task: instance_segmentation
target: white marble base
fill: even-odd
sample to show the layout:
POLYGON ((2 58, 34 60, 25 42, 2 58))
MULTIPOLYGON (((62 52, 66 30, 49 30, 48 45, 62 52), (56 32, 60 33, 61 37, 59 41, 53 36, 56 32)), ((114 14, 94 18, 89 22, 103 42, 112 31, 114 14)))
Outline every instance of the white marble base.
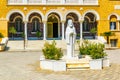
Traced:
POLYGON ((55 71, 66 71, 66 62, 61 60, 40 60, 40 68, 43 69, 55 71))
POLYGON ((110 67, 110 62, 108 58, 103 58, 103 67, 110 67))
POLYGON ((89 63, 90 65, 90 69, 101 70, 102 68, 102 59, 94 59, 89 61, 91 62, 89 63))

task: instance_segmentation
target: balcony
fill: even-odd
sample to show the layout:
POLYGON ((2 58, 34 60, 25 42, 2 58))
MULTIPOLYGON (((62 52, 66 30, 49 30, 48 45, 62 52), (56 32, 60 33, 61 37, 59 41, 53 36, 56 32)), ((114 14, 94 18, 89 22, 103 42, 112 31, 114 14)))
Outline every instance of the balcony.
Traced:
POLYGON ((8 0, 8 5, 98 5, 98 0, 8 0))

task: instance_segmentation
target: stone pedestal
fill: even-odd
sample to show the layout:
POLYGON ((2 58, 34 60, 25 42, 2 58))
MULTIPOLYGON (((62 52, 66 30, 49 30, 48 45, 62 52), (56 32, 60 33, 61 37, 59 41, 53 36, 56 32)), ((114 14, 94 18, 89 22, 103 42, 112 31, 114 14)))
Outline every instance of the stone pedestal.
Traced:
POLYGON ((66 62, 61 60, 56 61, 58 60, 40 60, 40 68, 42 69, 56 71, 66 71, 66 62))

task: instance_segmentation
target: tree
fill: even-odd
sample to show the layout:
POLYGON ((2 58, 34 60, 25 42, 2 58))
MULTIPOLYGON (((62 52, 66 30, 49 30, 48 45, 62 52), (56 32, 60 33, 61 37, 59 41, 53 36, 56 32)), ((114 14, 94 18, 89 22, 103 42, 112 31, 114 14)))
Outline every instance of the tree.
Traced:
POLYGON ((107 44, 109 44, 109 38, 110 36, 114 36, 115 34, 113 32, 109 31, 107 32, 105 32, 101 34, 101 35, 106 37, 107 39, 107 44))
POLYGON ((9 27, 9 33, 13 34, 12 35, 12 39, 14 39, 14 34, 18 33, 17 32, 16 29, 12 26, 13 27, 9 27))
POLYGON ((91 32, 94 38, 95 38, 96 32, 97 34, 97 29, 96 28, 92 28, 90 31, 90 34, 91 32))

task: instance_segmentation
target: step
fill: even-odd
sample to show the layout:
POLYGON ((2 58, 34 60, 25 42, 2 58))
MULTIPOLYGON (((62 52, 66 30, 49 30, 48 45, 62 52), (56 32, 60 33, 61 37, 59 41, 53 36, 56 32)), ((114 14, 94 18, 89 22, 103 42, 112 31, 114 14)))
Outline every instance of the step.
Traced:
POLYGON ((66 63, 67 69, 72 69, 73 70, 78 69, 83 70, 84 69, 85 70, 90 68, 89 61, 89 59, 80 59, 78 60, 67 60, 66 63))
MULTIPOLYGON (((44 47, 45 42, 48 41, 50 43, 52 43, 53 40, 28 40, 26 46, 26 50, 42 50, 44 47)), ((9 51, 20 50, 24 50, 24 41, 22 40, 9 40, 7 46, 9 51)), ((66 49, 66 42, 63 40, 56 40, 57 45, 56 46, 63 49, 66 49)))
MULTIPOLYGON (((26 50, 42 50, 44 46, 44 43, 47 41, 50 43, 52 43, 53 40, 32 40, 28 40, 26 46, 26 50)), ((24 50, 24 41, 22 40, 9 40, 7 46, 9 51, 12 50, 24 50)), ((67 47, 66 42, 65 40, 55 40, 57 44, 56 46, 63 49, 64 50, 66 50, 67 47)), ((75 43, 75 50, 76 50, 80 49, 78 47, 78 45, 79 44, 75 43)), ((93 42, 98 42, 98 40, 89 40, 93 42)))
POLYGON ((85 64, 78 63, 80 64, 67 64, 67 69, 89 69, 90 66, 89 63, 83 63, 85 64))

